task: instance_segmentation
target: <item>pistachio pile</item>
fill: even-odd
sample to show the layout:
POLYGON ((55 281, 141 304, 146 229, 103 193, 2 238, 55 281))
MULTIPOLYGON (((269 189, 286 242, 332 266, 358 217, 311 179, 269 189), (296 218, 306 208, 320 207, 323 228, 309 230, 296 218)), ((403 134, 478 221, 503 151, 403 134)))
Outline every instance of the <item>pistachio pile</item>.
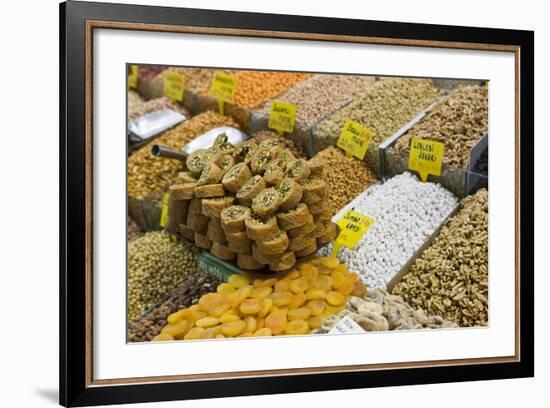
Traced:
POLYGON ((184 277, 197 270, 196 248, 186 241, 173 241, 168 234, 160 231, 150 232, 128 243, 128 269, 127 273, 128 283, 128 319, 133 320, 137 318, 148 308, 160 302, 167 293, 182 283, 184 277))
POLYGON ((266 139, 276 139, 283 147, 287 149, 297 158, 306 158, 302 148, 296 144, 290 139, 286 137, 279 135, 278 133, 271 130, 262 130, 253 134, 252 137, 258 143, 266 139))
POLYGON ((399 296, 392 295, 383 289, 379 288, 367 293, 364 299, 359 297, 351 297, 347 304, 345 309, 335 315, 328 317, 323 321, 321 329, 316 332, 318 334, 327 333, 342 319, 347 316, 349 317, 362 328, 367 331, 407 330, 427 328, 430 329, 458 327, 454 322, 448 321, 439 316, 429 316, 421 309, 415 310, 399 296))
MULTIPOLYGON (((363 91, 374 82, 374 77, 350 75, 322 75, 316 75, 298 84, 276 98, 276 100, 291 103, 297 105, 295 121, 296 125, 305 128, 309 128, 331 113, 336 111, 349 102, 359 93, 363 91)), ((260 110, 267 115, 271 109, 271 101, 269 101, 260 110)))
POLYGON ((189 111, 181 105, 175 104, 166 97, 160 97, 155 99, 152 99, 137 106, 133 106, 131 110, 130 100, 128 104, 128 121, 131 121, 143 115, 163 109, 170 109, 180 113, 186 117, 186 118, 190 118, 191 116, 189 111))
POLYGON ((464 86, 456 89, 443 101, 436 105, 426 117, 410 129, 405 135, 398 139, 395 146, 398 150, 408 151, 411 139, 415 137, 443 142, 445 144, 444 163, 462 168, 467 168, 469 162, 471 150, 488 130, 488 88, 484 86, 464 86))
POLYGON ((390 78, 378 81, 369 87, 352 102, 319 123, 314 130, 314 138, 317 143, 316 150, 318 151, 330 145, 335 145, 340 135, 343 126, 346 120, 350 119, 371 130, 374 134, 372 143, 379 144, 389 137, 415 117, 419 113, 439 98, 441 93, 429 79, 390 78))
POLYGON ((327 197, 330 215, 333 216, 368 187, 377 181, 376 176, 368 167, 365 162, 356 159, 352 157, 346 157, 344 153, 339 148, 333 147, 328 147, 316 155, 316 158, 323 160, 325 163, 325 173, 329 192, 327 197))
POLYGON ((151 341, 161 330, 167 323, 167 317, 171 314, 177 311, 191 306, 197 303, 200 297, 207 293, 215 291, 219 283, 216 279, 199 271, 186 276, 181 284, 168 295, 168 298, 159 305, 142 316, 137 320, 128 323, 128 340, 131 342, 140 342, 151 341))
POLYGON ((181 172, 176 183, 169 187, 169 197, 167 229, 193 241, 198 247, 209 251, 221 260, 235 261, 242 270, 258 270, 267 267, 273 271, 289 270, 296 262, 297 258, 313 254, 318 248, 336 237, 336 226, 330 220, 327 204, 328 190, 324 175, 324 162, 318 159, 308 160, 297 158, 276 139, 267 138, 258 143, 253 138, 235 146, 230 144, 226 135, 221 133, 216 139, 212 147, 195 151, 189 155, 186 161, 187 172, 181 172))
POLYGON ((431 246, 422 253, 421 257, 416 260, 401 282, 394 287, 392 293, 400 296, 412 306, 424 309, 427 313, 439 315, 462 326, 474 326, 487 325, 488 321, 488 191, 482 188, 476 194, 464 198, 456 215, 449 219, 431 246))
POLYGON ((162 328, 161 333, 154 337, 152 341, 192 340, 234 337, 248 337, 307 334, 320 327, 323 319, 342 310, 350 296, 364 296, 366 289, 357 276, 335 258, 331 257, 317 258, 301 263, 284 277, 251 280, 248 275, 235 274, 230 276, 227 283, 219 284, 216 292, 203 295, 196 305, 178 311, 168 316, 168 324, 162 328))
MULTIPOLYGON (((150 146, 145 146, 132 154, 128 159, 128 195, 138 198, 143 198, 152 192, 162 190, 168 185, 175 182, 178 174, 183 168, 182 164, 176 160, 156 157, 152 155, 150 146)), ((156 139, 157 143, 166 146, 181 149, 191 140, 214 128, 224 126, 239 127, 231 118, 219 115, 214 112, 205 112, 186 121, 174 128, 164 133, 156 139)))
POLYGON ((159 74, 155 79, 162 81, 164 80, 164 75, 169 71, 178 73, 184 77, 185 85, 185 90, 197 93, 204 92, 208 90, 213 76, 214 70, 205 68, 193 68, 177 67, 173 67, 159 74))

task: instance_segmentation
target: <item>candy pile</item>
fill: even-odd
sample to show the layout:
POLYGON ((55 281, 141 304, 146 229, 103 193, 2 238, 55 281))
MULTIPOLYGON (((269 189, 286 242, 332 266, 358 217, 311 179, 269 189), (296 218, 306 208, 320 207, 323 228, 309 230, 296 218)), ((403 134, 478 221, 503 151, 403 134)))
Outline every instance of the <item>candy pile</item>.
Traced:
POLYGON ((283 278, 257 279, 253 281, 246 275, 231 275, 226 283, 219 285, 216 293, 210 293, 202 296, 197 305, 177 311, 166 318, 168 323, 153 340, 189 340, 234 337, 241 337, 306 334, 321 327, 321 323, 325 318, 342 310, 350 296, 365 296, 366 289, 355 273, 351 272, 335 258, 315 258, 300 264, 283 278))
MULTIPOLYGON (((425 241, 442 223, 457 205, 457 199, 447 190, 435 183, 423 183, 410 173, 404 173, 390 179, 384 183, 371 186, 352 203, 354 211, 375 219, 374 224, 363 236, 354 249, 342 248, 338 257, 361 276, 368 288, 385 288, 389 282, 400 270, 425 241)), ((322 254, 332 253, 332 245, 319 251, 322 254)))
POLYGON ((173 232, 179 231, 183 237, 194 241, 198 247, 207 250, 220 259, 229 261, 236 260, 239 267, 245 270, 258 270, 267 267, 273 271, 289 270, 295 263, 297 258, 313 254, 319 246, 328 242, 336 236, 336 227, 331 221, 326 203, 327 185, 324 179, 324 163, 320 160, 297 159, 275 139, 265 139, 258 144, 253 139, 236 146, 229 144, 226 134, 217 137, 212 147, 192 152, 186 160, 187 171, 180 174, 178 182, 170 187, 167 229, 173 232))

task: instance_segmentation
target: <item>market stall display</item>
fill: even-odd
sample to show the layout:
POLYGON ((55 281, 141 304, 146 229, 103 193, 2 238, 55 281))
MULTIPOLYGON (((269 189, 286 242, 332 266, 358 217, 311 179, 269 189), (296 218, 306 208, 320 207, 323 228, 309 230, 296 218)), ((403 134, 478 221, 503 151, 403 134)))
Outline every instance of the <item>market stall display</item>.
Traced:
POLYGON ((140 316, 145 310, 161 301, 167 293, 182 283, 183 279, 188 275, 194 273, 197 269, 196 249, 186 241, 173 241, 168 234, 160 231, 150 232, 128 243, 128 319, 133 320, 140 316))
POLYGON ((336 234, 336 227, 331 223, 326 201, 327 185, 324 179, 324 163, 320 160, 298 159, 276 139, 264 139, 258 145, 253 138, 236 146, 229 143, 225 134, 220 134, 211 148, 194 151, 187 159, 187 179, 170 186, 167 228, 173 232, 179 227, 182 236, 194 241, 198 247, 209 251, 218 258, 227 261, 235 261, 239 267, 245 270, 257 270, 267 268, 272 271, 282 271, 290 269, 295 263, 297 258, 311 255, 318 247, 334 238, 336 234))
MULTIPOLYGON (((400 272, 409 260, 432 234, 436 231, 457 206, 457 199, 449 192, 437 184, 420 182, 417 177, 409 173, 404 173, 379 184, 373 185, 355 199, 350 205, 357 212, 375 219, 374 223, 361 239, 354 249, 342 248, 338 254, 339 258, 358 274, 369 288, 386 288, 391 279, 400 272)), ((332 251, 333 243, 319 252, 324 255, 332 251)))
POLYGON ((306 334, 321 327, 323 319, 342 310, 350 296, 364 296, 365 288, 355 273, 350 271, 334 257, 312 258, 312 260, 301 263, 283 278, 254 279, 247 275, 231 275, 226 283, 219 285, 216 292, 205 294, 199 299, 198 304, 178 311, 167 317, 168 323, 152 341, 213 339, 217 338, 289 335, 306 334))
POLYGON ((313 152, 317 152, 336 143, 346 120, 350 119, 367 128, 374 133, 370 144, 380 144, 396 132, 422 111, 438 99, 441 95, 441 91, 434 86, 430 79, 388 78, 378 81, 361 93, 350 103, 334 113, 318 124, 313 132, 313 152))
POLYGON ((430 247, 424 251, 411 267, 409 272, 393 290, 393 294, 399 295, 410 304, 423 309, 429 314, 437 314, 462 326, 486 326, 488 322, 488 191, 483 188, 473 195, 464 198, 457 213, 446 222, 439 235, 430 247))

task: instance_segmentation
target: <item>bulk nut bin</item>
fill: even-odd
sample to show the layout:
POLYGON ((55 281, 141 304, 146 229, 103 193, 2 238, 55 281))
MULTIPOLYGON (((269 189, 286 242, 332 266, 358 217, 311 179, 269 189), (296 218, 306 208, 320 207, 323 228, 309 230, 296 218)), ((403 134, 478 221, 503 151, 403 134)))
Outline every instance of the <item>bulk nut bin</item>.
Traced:
POLYGON ((473 172, 477 159, 487 146, 488 118, 488 88, 484 85, 472 85, 470 86, 460 86, 431 107, 409 124, 409 129, 393 138, 389 144, 384 148, 384 158, 385 176, 390 177, 408 170, 408 165, 410 140, 414 137, 442 142, 445 146, 444 151, 443 164, 440 176, 430 175, 429 180, 438 182, 459 197, 464 197, 479 188, 487 185, 488 181, 486 175, 473 172))
POLYGON ((311 153, 315 154, 327 147, 336 145, 344 124, 346 120, 351 119, 374 133, 364 159, 372 170, 380 177, 384 175, 383 162, 383 153, 379 145, 407 124, 441 96, 442 91, 435 87, 430 79, 386 78, 377 81, 360 94, 351 102, 325 119, 315 126, 311 134, 311 153))
MULTIPOLYGON (((261 106, 267 101, 280 95, 287 90, 304 80, 310 78, 313 74, 288 72, 246 71, 237 71, 225 70, 224 72, 235 77, 237 81, 234 103, 224 103, 224 115, 230 116, 246 131, 252 131, 251 126, 251 122, 252 110, 261 106)), ((202 112, 210 110, 219 111, 218 101, 208 95, 208 88, 197 94, 196 101, 196 105, 192 108, 198 112, 202 112)))
POLYGON ((318 74, 297 84, 272 100, 266 101, 260 108, 253 110, 250 127, 252 132, 268 128, 268 120, 273 100, 289 103, 296 105, 296 112, 294 130, 291 134, 285 133, 285 137, 290 138, 306 152, 309 157, 313 156, 311 145, 311 132, 314 126, 322 120, 350 102, 375 81, 375 77, 350 75, 330 75, 318 74))

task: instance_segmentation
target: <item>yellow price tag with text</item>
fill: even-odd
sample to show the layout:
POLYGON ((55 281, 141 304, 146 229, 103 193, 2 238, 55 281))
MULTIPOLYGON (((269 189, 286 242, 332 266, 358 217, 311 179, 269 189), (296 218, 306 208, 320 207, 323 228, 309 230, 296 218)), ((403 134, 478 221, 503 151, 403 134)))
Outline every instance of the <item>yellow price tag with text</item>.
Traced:
POLYGON ((163 228, 167 225, 168 215, 169 198, 169 194, 170 193, 166 192, 163 197, 163 203, 161 215, 160 220, 160 227, 163 228))
POLYGON ((168 97, 173 101, 183 101, 184 95, 184 77, 178 73, 171 71, 167 71, 164 75, 164 79, 163 92, 164 96, 168 97))
POLYGON ((130 73, 128 76, 128 89, 133 89, 137 88, 139 75, 138 72, 138 66, 136 65, 130 65, 130 73))
POLYGON ((413 138, 411 141, 408 165, 409 170, 417 171, 419 174, 422 181, 426 182, 429 175, 440 176, 444 152, 444 143, 418 138, 413 138))
POLYGON ((227 103, 233 103, 236 89, 237 85, 237 78, 220 71, 214 73, 209 92, 209 95, 212 97, 227 103))
POLYGON ((275 130, 281 134, 285 132, 292 133, 294 129, 296 110, 296 105, 294 104, 278 101, 273 101, 271 105, 271 109, 268 122, 268 127, 275 130))
POLYGON ((374 218, 361 214, 351 210, 347 210, 344 214, 337 222, 340 231, 334 243, 333 252, 332 256, 336 256, 342 246, 352 249, 354 248, 362 237, 371 227, 375 221, 374 218))
POLYGON ((343 127, 339 138, 337 142, 337 146, 344 150, 347 156, 349 157, 353 156, 361 160, 363 160, 371 140, 374 134, 371 130, 364 127, 350 119, 347 119, 343 127))

